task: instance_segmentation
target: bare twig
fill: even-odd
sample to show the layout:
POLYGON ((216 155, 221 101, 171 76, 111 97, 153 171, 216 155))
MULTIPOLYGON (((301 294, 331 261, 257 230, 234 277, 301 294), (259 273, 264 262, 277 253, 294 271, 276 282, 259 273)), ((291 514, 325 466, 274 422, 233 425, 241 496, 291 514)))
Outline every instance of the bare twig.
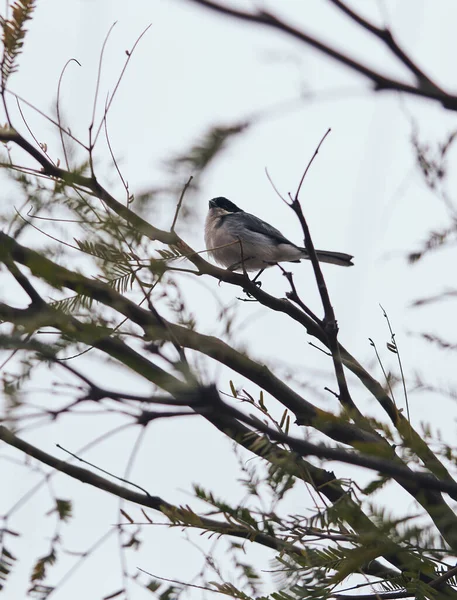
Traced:
MULTIPOLYGON (((117 22, 114 22, 111 26, 106 35, 101 49, 97 74, 96 86, 94 96, 92 115, 91 121, 88 128, 89 134, 89 157, 91 169, 92 176, 94 176, 93 165, 93 151, 98 135, 99 129, 95 140, 92 139, 92 134, 95 120, 95 116, 98 98, 104 54, 106 46, 112 31, 114 28, 117 22)), ((106 106, 105 108, 105 116, 106 114, 106 106)))
POLYGON ((143 492, 146 496, 150 497, 149 492, 144 488, 128 480, 118 476, 84 459, 73 453, 59 444, 55 446, 75 459, 82 463, 92 467, 109 476, 130 486, 134 487, 139 490, 143 492))
POLYGON ((374 342, 371 338, 368 338, 371 346, 373 347, 375 352, 378 363, 380 366, 387 385, 389 390, 390 395, 396 407, 396 405, 395 399, 392 387, 388 376, 386 372, 375 343, 374 342))
MULTIPOLYGON (((187 509, 175 506, 158 496, 153 496, 147 493, 139 493, 117 484, 81 467, 59 460, 18 437, 4 426, 0 426, 0 439, 10 445, 41 462, 80 481, 139 505, 151 508, 170 516, 177 521, 181 518, 185 524, 189 517, 196 514, 187 509)), ((201 529, 215 531, 221 534, 230 535, 252 541, 273 549, 278 550, 286 548, 290 552, 301 555, 302 548, 267 534, 255 532, 252 528, 199 516, 198 522, 195 526, 201 529)))
POLYGON ((328 129, 320 141, 314 153, 309 161, 305 170, 300 180, 294 199, 296 201, 298 201, 302 185, 307 174, 314 160, 318 154, 321 147, 326 138, 331 132, 331 128, 328 129))
POLYGON ((39 142, 29 125, 25 117, 21 107, 20 102, 18 98, 16 98, 16 101, 19 112, 22 119, 29 133, 35 142, 36 144, 43 152, 50 161, 52 164, 56 164, 54 160, 50 157, 45 148, 45 144, 39 142))
POLYGON ((388 349, 392 351, 396 354, 400 370, 401 377, 403 388, 408 419, 408 420, 411 425, 408 397, 406 385, 406 381, 404 373, 401 359, 399 349, 396 342, 395 335, 392 329, 391 325, 390 320, 384 308, 380 304, 380 307, 387 322, 389 330, 391 337, 391 342, 390 347, 388 344, 388 349))
POLYGON ((104 115, 98 127, 94 138, 93 139, 93 146, 95 146, 101 130, 103 126, 103 123, 106 118, 123 77, 134 52, 137 46, 143 37, 151 27, 151 24, 146 27, 138 37, 133 45, 131 49, 126 51, 127 57, 118 79, 116 83, 113 91, 106 105, 104 115))
MULTIPOLYGON (((125 180, 123 176, 112 148, 111 143, 109 136, 108 129, 107 118, 105 118, 104 123, 105 137, 112 160, 123 186, 126 192, 126 197, 127 195, 126 202, 127 206, 131 203, 131 198, 129 189, 127 181, 125 180)), ((105 115, 106 113, 106 103, 105 105, 105 115)))
MULTIPOLYGON (((271 309, 285 314, 306 328, 307 332, 329 348, 328 339, 321 327, 298 307, 288 300, 276 298, 246 280, 245 276, 215 266, 204 260, 199 253, 192 249, 175 233, 164 231, 156 228, 119 202, 95 180, 55 167, 45 156, 13 129, 0 130, 0 141, 10 141, 18 145, 39 162, 43 169, 43 174, 55 178, 72 187, 77 186, 101 200, 132 227, 151 240, 158 240, 165 244, 176 246, 180 251, 182 256, 186 256, 197 267, 199 276, 204 274, 247 290, 262 304, 271 309)), ((398 411, 381 384, 373 378, 361 364, 342 346, 338 344, 339 351, 344 365, 351 370, 384 408, 396 427, 406 428, 411 431, 411 442, 415 452, 429 469, 439 477, 453 481, 448 470, 414 429, 410 425, 404 416, 398 411)), ((213 355, 227 359, 230 367, 232 359, 215 347, 213 355)), ((261 387, 267 384, 270 388, 269 375, 265 381, 265 371, 259 379, 261 387)), ((295 407, 300 413, 305 410, 302 397, 295 407)), ((14 316, 15 312, 11 307, 3 307, 5 315, 14 316)), ((354 439, 355 431, 351 434, 343 433, 343 439, 354 439)), ((282 401, 284 397, 288 397, 288 392, 280 391, 282 401)), ((201 342, 197 341, 195 349, 201 350, 201 342)), ((188 339, 189 347, 194 347, 192 339, 188 339)), ((22 254, 25 249, 21 247, 20 255, 24 258, 27 254, 22 254)), ((314 419, 312 411, 306 418, 314 419)), ((5 243, 9 244, 13 241, 9 237, 5 243)), ((61 268, 53 263, 52 269, 61 268)), ((39 260, 48 261, 43 256, 39 260)), ((73 280, 74 274, 69 278, 73 280)))
MULTIPOLYGON (((29 101, 22 97, 18 94, 6 88, 6 92, 12 96, 17 100, 26 105, 50 123, 58 128, 60 127, 59 122, 55 120, 41 110, 29 101)), ((73 135, 70 130, 65 130, 65 134, 70 138, 77 144, 83 148, 88 151, 89 149, 86 145, 73 135)))
POLYGON ((62 125, 61 115, 60 110, 60 96, 62 80, 66 70, 70 63, 74 62, 81 67, 81 63, 75 58, 72 58, 67 61, 60 74, 58 84, 56 104, 56 108, 58 127, 63 152, 66 166, 67 169, 71 169, 70 168, 68 157, 67 150, 64 139, 64 129, 62 125))
POLYGON ((312 264, 317 285, 324 311, 324 316, 322 322, 323 329, 327 339, 327 344, 331 352, 337 381, 340 394, 339 398, 342 405, 349 410, 352 416, 357 420, 358 424, 367 429, 367 423, 354 403, 350 394, 345 375, 337 338, 338 334, 338 327, 333 308, 325 281, 311 236, 310 230, 303 212, 299 198, 300 193, 305 177, 308 172, 310 167, 318 153, 321 146, 331 130, 330 127, 322 138, 315 151, 308 163, 301 178, 294 197, 291 200, 290 206, 297 216, 302 228, 304 236, 304 244, 312 264))
POLYGON ((191 175, 186 183, 183 188, 179 199, 177 205, 175 213, 171 227, 171 231, 174 232, 177 221, 182 204, 185 194, 192 181, 193 177, 192 175, 191 175))
POLYGON ((288 204, 288 202, 286 198, 281 194, 272 179, 272 178, 269 173, 267 168, 265 168, 265 172, 268 179, 273 189, 277 195, 284 203, 288 204))
POLYGON ((148 575, 154 579, 160 580, 179 585, 183 587, 202 590, 210 592, 222 594, 226 595, 226 592, 218 590, 212 587, 202 586, 190 583, 172 579, 166 578, 159 576, 153 574, 139 567, 137 567, 138 570, 148 575))
POLYGON ((292 273, 287 271, 278 263, 278 266, 288 281, 291 287, 291 291, 286 293, 287 298, 294 302, 308 315, 318 324, 322 326, 323 324, 322 322, 313 312, 302 300, 299 296, 296 288, 292 273))

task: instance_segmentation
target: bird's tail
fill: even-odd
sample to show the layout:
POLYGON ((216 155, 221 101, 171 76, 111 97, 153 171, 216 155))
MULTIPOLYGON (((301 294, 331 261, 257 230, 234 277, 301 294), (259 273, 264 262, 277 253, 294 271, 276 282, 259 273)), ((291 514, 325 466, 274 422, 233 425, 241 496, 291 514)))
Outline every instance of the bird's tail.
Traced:
MULTIPOLYGON (((353 256, 345 253, 329 251, 316 250, 317 257, 320 262, 329 263, 342 266, 353 266, 353 261, 352 263, 353 256)), ((301 248, 304 254, 303 258, 309 259, 309 255, 305 248, 301 248)))

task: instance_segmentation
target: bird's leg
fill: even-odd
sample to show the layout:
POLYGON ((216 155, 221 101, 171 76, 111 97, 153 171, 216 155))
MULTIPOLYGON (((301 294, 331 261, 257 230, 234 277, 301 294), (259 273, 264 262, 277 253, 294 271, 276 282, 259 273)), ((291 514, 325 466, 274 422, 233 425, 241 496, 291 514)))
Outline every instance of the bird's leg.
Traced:
MULTIPOLYGON (((264 268, 262 268, 251 281, 251 283, 260 288, 262 285, 263 284, 259 281, 257 281, 257 280, 264 271, 266 267, 264 268)), ((252 294, 245 290, 246 289, 243 290, 249 298, 252 298, 252 294)))
POLYGON ((276 265, 277 266, 281 266, 277 263, 273 263, 267 262, 265 263, 267 266, 263 268, 259 271, 251 282, 258 286, 259 287, 261 287, 261 283, 259 280, 257 283, 257 280, 260 276, 265 270, 268 267, 276 265))
POLYGON ((265 268, 262 268, 251 281, 251 283, 253 283, 259 287, 261 287, 261 283, 259 280, 257 283, 257 280, 263 272, 264 272, 265 268))

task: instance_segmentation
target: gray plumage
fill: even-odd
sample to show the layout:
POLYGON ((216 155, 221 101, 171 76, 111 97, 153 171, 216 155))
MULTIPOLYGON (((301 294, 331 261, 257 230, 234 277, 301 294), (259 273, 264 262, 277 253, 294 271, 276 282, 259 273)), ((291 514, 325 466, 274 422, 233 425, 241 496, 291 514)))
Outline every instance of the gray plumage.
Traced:
MULTIPOLYGON (((205 239, 206 247, 213 259, 223 266, 232 270, 242 270, 243 266, 248 271, 261 270, 281 262, 298 262, 302 259, 309 259, 309 255, 305 248, 299 247, 292 243, 277 229, 254 215, 243 211, 230 201, 222 197, 211 199, 205 225, 205 239)), ((316 250, 319 261, 344 266, 352 266, 352 256, 344 253, 316 250)))

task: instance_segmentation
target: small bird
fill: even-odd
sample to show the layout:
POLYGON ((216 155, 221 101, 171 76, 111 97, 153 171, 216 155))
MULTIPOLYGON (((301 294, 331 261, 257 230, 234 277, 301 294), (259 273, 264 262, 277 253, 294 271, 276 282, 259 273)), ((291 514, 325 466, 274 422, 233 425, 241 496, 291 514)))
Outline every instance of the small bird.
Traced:
MULTIPOLYGON (((292 243, 276 228, 250 213, 245 212, 229 200, 223 197, 218 197, 209 201, 209 210, 206 218, 205 229, 205 241, 207 250, 214 260, 230 270, 261 271, 282 262, 298 262, 302 259, 310 259, 307 250, 292 243)), ((343 266, 352 266, 352 256, 348 254, 339 252, 316 250, 316 254, 319 261, 343 266)), ((255 279, 261 274, 259 272, 255 279)))

